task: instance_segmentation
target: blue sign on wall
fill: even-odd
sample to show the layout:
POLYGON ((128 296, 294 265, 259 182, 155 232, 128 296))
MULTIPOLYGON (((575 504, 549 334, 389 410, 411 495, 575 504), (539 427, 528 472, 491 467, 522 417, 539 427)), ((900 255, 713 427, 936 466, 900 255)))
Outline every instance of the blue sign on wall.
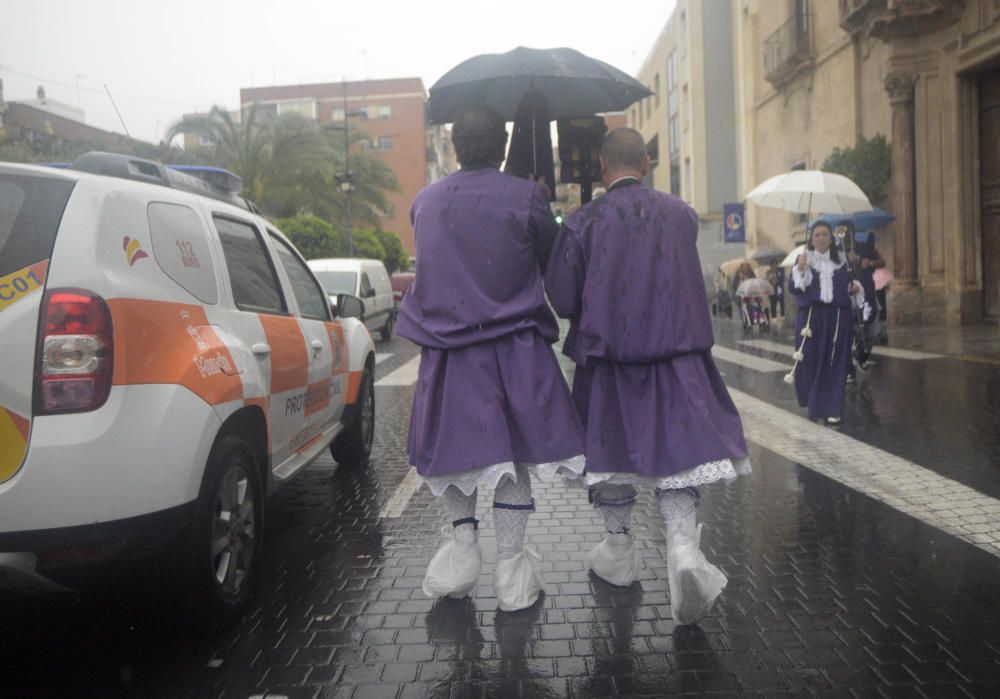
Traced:
POLYGON ((728 203, 723 205, 724 221, 724 242, 729 243, 741 243, 745 242, 745 208, 743 203, 728 203))

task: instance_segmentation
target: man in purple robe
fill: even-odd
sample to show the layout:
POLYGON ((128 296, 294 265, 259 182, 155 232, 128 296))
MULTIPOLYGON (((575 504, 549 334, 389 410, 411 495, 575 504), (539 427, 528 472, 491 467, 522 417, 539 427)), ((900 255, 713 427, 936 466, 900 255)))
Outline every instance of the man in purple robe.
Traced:
POLYGON ((551 345, 558 337, 557 323, 543 296, 542 276, 557 229, 544 186, 499 172, 507 136, 501 116, 481 107, 459 116, 451 133, 461 170, 423 189, 415 199, 411 211, 417 255, 416 277, 400 307, 397 333, 421 346, 421 362, 409 429, 408 455, 418 474, 418 484, 445 498, 452 519, 453 533, 431 561, 423 586, 427 595, 461 597, 471 592, 479 576, 482 555, 478 545, 476 511, 477 485, 495 487, 494 514, 498 551, 494 585, 500 609, 510 611, 533 605, 542 587, 539 555, 522 545, 528 517, 534 507, 529 470, 543 478, 579 475, 583 469, 583 429, 551 345))
POLYGON ((666 524, 668 576, 674 617, 681 623, 695 623, 707 613, 726 583, 726 577, 699 552, 700 526, 696 524, 697 486, 750 471, 740 418, 710 354, 713 338, 708 301, 696 246, 698 215, 679 198, 647 188, 641 183, 650 163, 640 133, 623 127, 607 134, 600 157, 606 195, 574 212, 557 238, 547 271, 546 286, 552 306, 572 323, 563 350, 577 364, 572 392, 586 429, 586 473, 583 479, 606 523, 607 536, 590 554, 590 568, 600 577, 617 585, 630 585, 638 572, 638 557, 629 527, 636 483, 653 486, 666 524))

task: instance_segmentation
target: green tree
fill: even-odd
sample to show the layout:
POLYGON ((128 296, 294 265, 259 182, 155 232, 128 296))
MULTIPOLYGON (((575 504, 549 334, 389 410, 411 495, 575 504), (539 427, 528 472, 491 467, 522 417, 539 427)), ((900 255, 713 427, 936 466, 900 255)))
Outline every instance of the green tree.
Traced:
POLYGON ((354 252, 354 257, 370 259, 384 260, 386 253, 384 248, 375 230, 373 229, 361 228, 363 229, 355 229, 353 234, 354 252))
POLYGON ((873 206, 878 206, 884 203, 887 197, 891 175, 891 146, 883 134, 878 134, 869 140, 861 136, 855 146, 846 148, 835 148, 823 163, 822 170, 844 175, 853 180, 867 195, 873 206))
MULTIPOLYGON (((293 113, 274 115, 255 103, 245 109, 240 122, 222 108, 214 107, 208 114, 188 116, 174 124, 169 131, 169 140, 182 133, 190 133, 205 137, 215 144, 213 148, 195 153, 202 162, 227 168, 243 178, 244 195, 251 199, 268 215, 287 218, 302 213, 313 214, 329 221, 346 223, 347 194, 336 183, 336 173, 344 171, 344 130, 333 126, 320 126, 301 115, 293 113)), ((352 220, 362 225, 377 226, 379 212, 386 208, 385 191, 398 190, 398 183, 392 170, 372 152, 356 152, 358 142, 368 139, 361 130, 351 126, 347 138, 353 146, 349 157, 354 186, 351 196, 352 220)))
POLYGON ((338 231, 328 222, 318 217, 311 215, 300 215, 293 217, 274 220, 275 225, 287 236, 307 260, 312 259, 334 257, 343 257, 345 253, 345 245, 342 234, 338 231))
POLYGON ((375 229, 375 234, 384 249, 385 254, 382 260, 390 274, 400 270, 406 270, 409 266, 409 258, 404 249, 401 241, 395 233, 379 229, 375 229))

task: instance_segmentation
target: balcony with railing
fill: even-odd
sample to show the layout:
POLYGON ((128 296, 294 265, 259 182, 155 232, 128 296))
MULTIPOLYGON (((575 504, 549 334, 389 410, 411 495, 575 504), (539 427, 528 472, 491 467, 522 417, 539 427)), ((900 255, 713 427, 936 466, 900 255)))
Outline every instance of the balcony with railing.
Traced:
POLYGON ((886 0, 839 0, 839 8, 840 26, 848 33, 855 33, 864 29, 870 16, 876 11, 885 9, 887 4, 886 0))
POLYGON ((763 44, 764 78, 774 86, 778 87, 786 83, 802 69, 812 64, 813 58, 811 35, 811 16, 807 13, 796 13, 791 17, 766 39, 763 44))

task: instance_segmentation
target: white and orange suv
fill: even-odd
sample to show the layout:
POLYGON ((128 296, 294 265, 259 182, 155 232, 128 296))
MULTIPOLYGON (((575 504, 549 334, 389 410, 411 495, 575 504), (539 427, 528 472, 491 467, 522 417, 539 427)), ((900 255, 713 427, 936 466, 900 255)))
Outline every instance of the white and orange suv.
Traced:
POLYGON ((328 448, 340 463, 366 463, 374 428, 373 341, 361 321, 363 301, 343 294, 333 303, 288 239, 239 196, 240 178, 214 168, 170 168, 149 160, 90 152, 65 169, 0 163, 0 590, 73 586, 82 567, 93 572, 93 563, 137 560, 165 550, 183 565, 184 578, 212 615, 231 618, 245 606, 252 589, 260 551, 264 498, 328 448))

